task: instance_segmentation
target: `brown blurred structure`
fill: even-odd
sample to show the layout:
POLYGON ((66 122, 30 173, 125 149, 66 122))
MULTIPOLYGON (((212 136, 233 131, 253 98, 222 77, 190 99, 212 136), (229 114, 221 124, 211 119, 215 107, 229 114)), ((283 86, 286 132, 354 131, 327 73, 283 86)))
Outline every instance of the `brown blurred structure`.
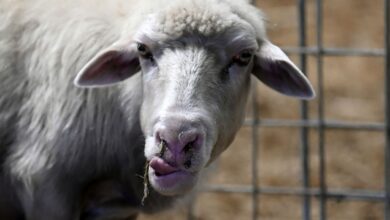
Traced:
POLYGON ((199 194, 190 205, 186 204, 172 211, 154 216, 140 216, 142 220, 156 219, 165 220, 187 219, 204 220, 249 220, 253 219, 276 220, 390 220, 390 120, 389 111, 390 63, 386 53, 389 49, 389 38, 385 26, 389 26, 390 20, 388 9, 390 0, 258 0, 257 5, 267 14, 268 26, 268 34, 271 41, 282 47, 307 74, 314 85, 318 94, 316 100, 301 103, 275 93, 256 81, 254 85, 253 99, 249 104, 246 124, 237 136, 235 142, 222 156, 204 187, 199 190, 199 194))

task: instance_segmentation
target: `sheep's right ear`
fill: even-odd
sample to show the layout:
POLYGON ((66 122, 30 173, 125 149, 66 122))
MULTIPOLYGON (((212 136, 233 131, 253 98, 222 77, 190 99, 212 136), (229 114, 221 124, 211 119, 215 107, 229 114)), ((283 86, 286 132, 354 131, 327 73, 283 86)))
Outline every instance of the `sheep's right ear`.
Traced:
POLYGON ((136 73, 140 70, 138 56, 136 48, 136 45, 133 45, 125 47, 119 45, 119 44, 115 44, 100 52, 87 63, 81 70, 77 75, 74 81, 74 85, 81 87, 98 87, 111 85, 122 81, 128 78, 136 73))
POLYGON ((283 94, 303 99, 310 99, 314 97, 315 93, 309 81, 305 75, 298 69, 281 49, 268 41, 264 41, 260 51, 256 54, 254 66, 252 71, 255 76, 265 84, 271 88, 283 94))

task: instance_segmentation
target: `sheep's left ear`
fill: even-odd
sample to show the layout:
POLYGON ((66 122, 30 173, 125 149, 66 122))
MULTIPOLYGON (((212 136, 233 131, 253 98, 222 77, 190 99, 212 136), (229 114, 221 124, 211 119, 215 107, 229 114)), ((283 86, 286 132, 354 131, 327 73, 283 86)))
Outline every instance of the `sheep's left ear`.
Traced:
POLYGON ((124 46, 120 43, 116 43, 106 48, 101 51, 90 60, 80 71, 77 75, 74 81, 74 85, 81 87, 98 87, 111 85, 122 81, 128 78, 136 73, 140 70, 138 56, 136 48, 136 45, 128 45, 124 46))
POLYGON ((267 41, 264 41, 262 46, 260 50, 256 55, 253 70, 253 74, 265 84, 275 90, 281 93, 286 95, 304 99, 310 99, 314 97, 315 93, 310 83, 306 77, 292 62, 282 50, 278 47, 267 41))

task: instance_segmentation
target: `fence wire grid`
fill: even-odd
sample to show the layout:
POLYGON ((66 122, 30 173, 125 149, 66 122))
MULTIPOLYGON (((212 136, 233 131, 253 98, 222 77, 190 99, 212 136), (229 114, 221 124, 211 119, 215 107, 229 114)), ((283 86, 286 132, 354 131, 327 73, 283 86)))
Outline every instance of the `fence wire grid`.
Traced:
MULTIPOLYGON (((390 82, 390 9, 390 0, 382 0, 384 13, 384 49, 360 48, 328 48, 323 46, 323 0, 315 0, 316 10, 316 47, 307 47, 307 33, 306 28, 307 17, 306 12, 307 0, 297 0, 296 5, 298 24, 299 42, 297 47, 287 47, 281 48, 289 55, 299 55, 299 66, 303 72, 307 73, 307 56, 314 56, 317 64, 317 81, 318 119, 309 119, 308 101, 302 101, 300 105, 300 120, 267 119, 259 117, 257 106, 253 104, 253 119, 246 120, 244 126, 252 127, 251 166, 252 184, 242 185, 209 184, 202 188, 199 192, 228 193, 240 193, 250 195, 252 199, 251 219, 255 220, 260 219, 259 206, 261 195, 273 195, 296 196, 301 197, 302 220, 310 220, 314 218, 311 214, 313 207, 312 200, 318 200, 318 219, 323 220, 329 219, 327 215, 327 203, 332 200, 345 200, 378 202, 383 204, 383 220, 390 220, 390 82), (324 86, 323 58, 327 56, 351 56, 384 57, 385 65, 384 95, 385 99, 385 119, 383 123, 374 122, 370 123, 356 123, 344 121, 328 120, 324 114, 324 97, 326 93, 324 86), (327 187, 325 143, 325 130, 343 130, 384 132, 385 141, 384 158, 384 189, 375 191, 354 189, 337 190, 327 187), (257 132, 260 127, 292 127, 299 128, 300 138, 300 154, 301 186, 296 188, 284 187, 265 187, 259 186, 258 157, 259 142, 257 132), (318 129, 318 152, 319 164, 318 168, 319 178, 319 187, 315 188, 310 185, 310 174, 308 153, 309 149, 308 133, 310 128, 318 129)), ((187 220, 195 220, 194 207, 196 199, 189 204, 187 220)), ((252 96, 252 103, 256 98, 255 91, 252 96)))

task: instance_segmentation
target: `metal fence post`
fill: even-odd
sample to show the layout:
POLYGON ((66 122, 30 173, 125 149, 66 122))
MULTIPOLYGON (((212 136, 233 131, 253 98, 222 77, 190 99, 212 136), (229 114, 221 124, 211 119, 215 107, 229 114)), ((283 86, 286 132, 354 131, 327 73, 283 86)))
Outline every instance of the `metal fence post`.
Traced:
MULTIPOLYGON (((301 176, 302 186, 304 190, 308 190, 310 187, 309 161, 309 152, 308 131, 308 127, 302 126, 300 129, 300 134, 301 156, 301 166, 302 174, 301 176)), ((299 32, 299 47, 302 48, 306 47, 306 0, 298 0, 297 3, 298 18, 299 32)), ((311 220, 311 206, 310 195, 306 194, 303 195, 302 212, 302 220, 311 220)), ((307 101, 302 101, 300 109, 301 115, 301 121, 308 121, 308 105, 307 101)), ((307 55, 303 52, 300 56, 300 68, 302 72, 306 74, 307 68, 307 55)))
MULTIPOLYGON (((258 108, 256 102, 257 95, 257 91, 254 83, 252 83, 252 109, 253 113, 252 116, 253 120, 252 129, 252 159, 251 157, 252 163, 251 162, 252 170, 252 218, 253 220, 257 220, 258 218, 258 209, 259 199, 258 194, 259 196, 258 179, 258 129, 259 113, 258 108)), ((256 5, 256 0, 251 0, 252 5, 256 5)))
POLYGON ((320 220, 326 220, 326 201, 327 197, 326 178, 326 169, 325 140, 325 134, 324 111, 324 101, 323 68, 323 39, 322 41, 323 33, 323 4, 322 0, 316 0, 316 8, 317 16, 316 14, 317 36, 317 46, 318 50, 317 57, 317 62, 318 84, 318 126, 319 164, 319 171, 320 191, 319 198, 320 220))
POLYGON ((256 102, 257 94, 256 96, 257 91, 254 83, 253 82, 252 89, 253 93, 252 94, 252 106, 253 116, 252 133, 252 156, 251 160, 252 180, 252 218, 253 220, 257 220, 258 218, 258 209, 259 199, 258 194, 259 196, 258 190, 259 192, 258 181, 258 137, 259 111, 256 102))
POLYGON ((390 77, 390 22, 390 4, 389 0, 384 0, 384 11, 385 35, 384 33, 385 39, 385 88, 385 140, 386 138, 385 145, 385 179, 385 220, 390 220, 390 87, 389 83, 390 77))

